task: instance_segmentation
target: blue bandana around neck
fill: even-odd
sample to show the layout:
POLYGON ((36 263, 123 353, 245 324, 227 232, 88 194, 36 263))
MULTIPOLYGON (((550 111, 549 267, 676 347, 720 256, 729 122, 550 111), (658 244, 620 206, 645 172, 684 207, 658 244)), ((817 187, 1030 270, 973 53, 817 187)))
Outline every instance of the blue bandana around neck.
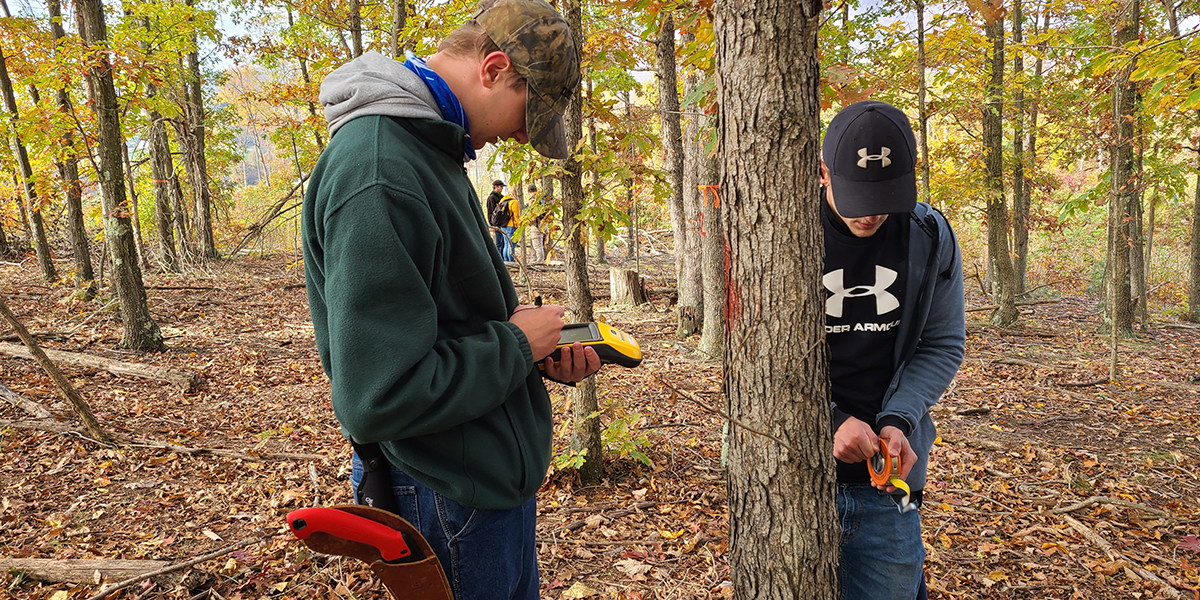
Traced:
POLYGON ((463 107, 444 79, 433 70, 427 66, 424 60, 410 51, 405 50, 406 60, 403 64, 422 79, 433 96, 444 119, 462 127, 467 133, 465 137, 464 162, 476 159, 476 153, 469 135, 469 123, 463 107))

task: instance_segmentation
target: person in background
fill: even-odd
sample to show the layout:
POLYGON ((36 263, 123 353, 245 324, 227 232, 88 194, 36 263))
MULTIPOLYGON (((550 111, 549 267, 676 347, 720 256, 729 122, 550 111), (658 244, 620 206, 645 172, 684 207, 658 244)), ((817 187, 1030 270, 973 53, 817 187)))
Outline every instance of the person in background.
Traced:
POLYGON ((332 407, 344 434, 355 447, 350 481, 359 500, 364 477, 383 482, 397 513, 422 531, 443 567, 456 600, 539 599, 535 496, 550 466, 553 413, 543 376, 574 383, 600 369, 598 354, 577 344, 562 349, 559 362, 548 358, 560 339, 564 309, 555 305, 522 305, 488 229, 479 200, 462 165, 487 144, 507 140, 530 144, 541 155, 559 160, 570 155, 562 116, 580 81, 579 58, 567 24, 545 0, 483 0, 471 20, 450 33, 426 61, 410 53, 403 63, 370 51, 328 74, 319 92, 332 137, 314 169, 303 205, 303 242, 308 297, 321 364, 330 381, 332 407), (365 470, 358 448, 376 448, 384 460, 369 459, 365 470))
POLYGON ((544 216, 541 205, 542 197, 535 184, 530 184, 527 189, 529 199, 528 203, 529 209, 527 213, 530 217, 527 226, 531 246, 533 253, 533 262, 539 264, 545 261, 545 250, 544 245, 545 235, 542 229, 542 220, 544 216))
POLYGON ((944 217, 930 206, 916 201, 916 144, 909 120, 899 109, 880 101, 862 101, 844 108, 831 121, 823 140, 820 173, 825 251, 823 285, 827 291, 825 332, 830 352, 834 453, 837 463, 837 510, 842 529, 839 575, 842 600, 911 600, 927 596, 923 573, 924 550, 919 512, 930 450, 937 433, 929 411, 951 383, 964 357, 965 319, 961 257, 953 231, 944 217), (866 465, 880 449, 880 440, 886 440, 889 457, 901 459, 900 475, 910 493, 889 484, 873 485, 866 465))
POLYGON ((496 180, 492 182, 493 191, 487 196, 485 212, 487 216, 489 225, 492 229, 496 247, 502 254, 504 247, 504 240, 503 235, 499 228, 501 225, 500 221, 501 216, 496 212, 504 195, 503 193, 506 186, 502 180, 496 180))

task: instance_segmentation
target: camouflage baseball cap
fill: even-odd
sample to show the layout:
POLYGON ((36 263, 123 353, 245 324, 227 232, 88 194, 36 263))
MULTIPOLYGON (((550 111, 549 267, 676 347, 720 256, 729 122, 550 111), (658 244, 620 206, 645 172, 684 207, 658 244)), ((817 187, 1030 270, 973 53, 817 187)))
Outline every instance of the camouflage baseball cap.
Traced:
POLYGON ((526 127, 532 147, 547 158, 563 159, 569 157, 569 149, 562 117, 580 81, 580 60, 567 23, 546 0, 496 0, 492 5, 485 1, 474 19, 511 61, 516 72, 527 80, 526 127))

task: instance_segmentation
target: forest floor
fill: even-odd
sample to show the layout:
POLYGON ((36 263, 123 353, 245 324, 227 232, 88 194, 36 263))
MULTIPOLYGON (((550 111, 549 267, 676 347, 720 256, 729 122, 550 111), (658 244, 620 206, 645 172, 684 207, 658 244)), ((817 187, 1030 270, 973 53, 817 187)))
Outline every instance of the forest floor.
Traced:
MULTIPOLYGON (((386 598, 368 570, 350 560, 314 554, 289 537, 283 517, 296 508, 349 502, 349 450, 334 419, 312 336, 300 263, 294 255, 219 261, 181 276, 147 275, 151 308, 170 350, 141 356, 117 349, 121 319, 105 301, 79 302, 68 287, 42 284, 33 260, 0 265, 0 296, 48 348, 198 372, 205 384, 187 393, 163 383, 62 366, 107 431, 138 440, 115 451, 91 442, 48 376, 32 361, 0 355, 0 383, 49 409, 58 421, 36 420, 14 405, 0 401, 0 558, 83 559, 153 559, 174 564, 248 542, 190 567, 117 592, 111 598, 386 598)), ((1117 383, 1091 383, 1106 377, 1109 354, 1094 300, 1060 287, 1058 303, 1026 307, 1021 329, 999 330, 985 324, 987 312, 969 312, 967 356, 957 380, 933 412, 942 434, 933 454, 922 514, 932 599, 1004 598, 1200 598, 1200 384, 1200 329, 1164 319, 1120 346, 1124 374, 1117 383)), ((600 400, 613 451, 604 484, 582 488, 571 471, 552 471, 538 497, 542 598, 686 599, 730 597, 725 480, 720 462, 721 419, 703 405, 721 406, 721 366, 694 358, 695 337, 677 341, 670 303, 672 265, 664 255, 642 261, 653 304, 633 311, 607 308, 607 270, 592 271, 598 315, 639 339, 647 358, 637 370, 605 369, 599 377, 600 400), (630 449, 646 453, 652 467, 630 458, 630 449)), ((95 583, 45 583, 16 572, 4 572, 0 596, 24 599, 88 598, 99 590, 95 583)), ((563 297, 560 271, 532 271, 533 289, 549 302, 563 297)), ((551 385, 557 415, 568 413, 561 387, 551 385)), ((555 454, 564 453, 570 430, 558 427, 555 454)), ((988 304, 977 288, 968 292, 968 307, 988 304)))

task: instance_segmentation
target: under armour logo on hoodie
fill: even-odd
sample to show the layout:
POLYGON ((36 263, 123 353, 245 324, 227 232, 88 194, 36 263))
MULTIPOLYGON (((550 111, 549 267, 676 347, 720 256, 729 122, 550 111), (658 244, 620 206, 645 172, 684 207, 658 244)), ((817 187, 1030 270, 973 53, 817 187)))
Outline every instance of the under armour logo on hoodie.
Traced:
POLYGON ((900 302, 894 295, 886 291, 896 280, 898 276, 898 272, 876 264, 875 270, 876 276, 875 284, 870 286, 864 285, 856 286, 846 289, 844 283, 844 268, 823 275, 823 286, 833 294, 826 302, 826 313, 828 317, 840 318, 843 314, 843 303, 846 298, 856 298, 868 296, 875 296, 877 315, 882 315, 899 308, 900 302))
POLYGON ((864 147, 858 150, 858 154, 860 158, 857 162, 857 166, 866 170, 869 161, 876 160, 881 161, 881 167, 888 167, 892 162, 889 156, 892 150, 888 147, 881 147, 881 154, 872 155, 868 153, 868 149, 864 147))

